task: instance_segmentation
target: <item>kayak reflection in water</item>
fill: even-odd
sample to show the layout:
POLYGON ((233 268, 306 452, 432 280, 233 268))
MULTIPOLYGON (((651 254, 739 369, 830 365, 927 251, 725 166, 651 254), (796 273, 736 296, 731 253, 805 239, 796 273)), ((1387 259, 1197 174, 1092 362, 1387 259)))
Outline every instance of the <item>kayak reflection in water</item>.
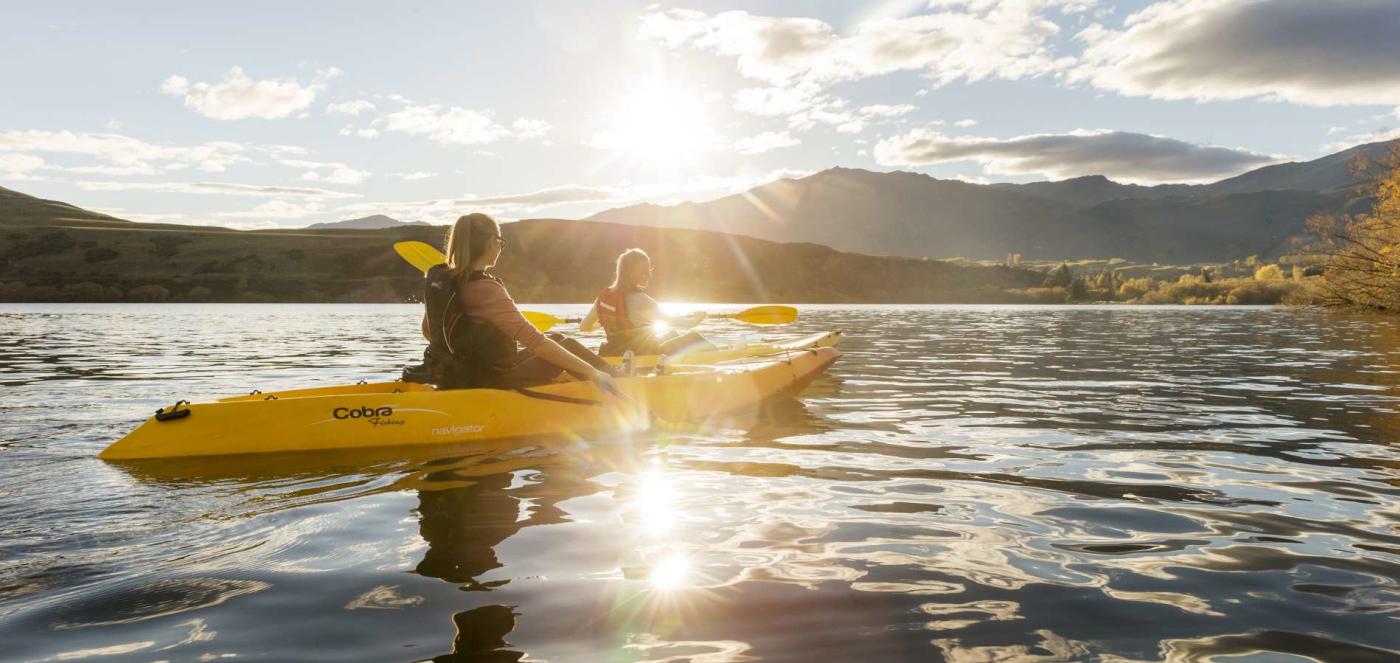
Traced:
MULTIPOLYGON (((520 512, 519 500, 506 491, 512 480, 512 474, 497 474, 474 478, 475 483, 468 487, 431 490, 431 483, 438 481, 448 484, 461 479, 449 471, 428 476, 427 485, 419 491, 420 534, 429 547, 416 569, 417 574, 456 583, 465 583, 464 590, 489 591, 507 581, 480 583, 479 576, 502 566, 493 549, 525 525, 562 521, 554 509, 545 508, 542 516, 525 523, 517 522, 520 512)), ((508 605, 488 604, 457 613, 452 618, 456 633, 452 653, 436 657, 433 661, 519 661, 524 653, 509 650, 506 637, 515 627, 518 613, 508 605)))
POLYGON ((565 372, 579 379, 592 379, 605 393, 618 394, 611 380, 615 369, 581 344, 560 334, 543 335, 524 318, 502 282, 487 271, 496 264, 506 245, 498 223, 487 214, 475 213, 460 217, 451 228, 446 241, 446 263, 432 267, 425 275, 423 334, 430 344, 425 359, 431 382, 443 389, 466 388, 519 388, 545 384, 559 379, 565 372))
POLYGON ((463 592, 481 593, 468 600, 478 605, 452 615, 455 634, 451 653, 432 658, 434 662, 465 661, 519 661, 526 655, 513 649, 507 638, 523 615, 518 606, 486 597, 509 584, 512 574, 504 573, 500 579, 483 581, 480 577, 505 566, 495 551, 502 543, 526 527, 568 523, 568 515, 557 503, 597 490, 587 472, 565 471, 548 465, 558 461, 585 462, 575 457, 549 456, 534 463, 513 462, 507 458, 464 458, 442 463, 442 468, 426 474, 418 487, 419 532, 427 548, 415 571, 419 575, 461 585, 463 592), (528 477, 522 486, 516 477, 528 477))
POLYGON ((707 317, 702 310, 688 316, 667 316, 657 302, 645 292, 653 271, 650 257, 640 248, 631 248, 618 256, 613 284, 599 293, 591 309, 578 328, 585 332, 592 331, 601 325, 608 337, 600 350, 602 356, 621 356, 629 350, 638 355, 672 355, 686 352, 715 350, 716 346, 694 331, 683 332, 672 331, 658 332, 658 323, 674 328, 691 328, 707 317))

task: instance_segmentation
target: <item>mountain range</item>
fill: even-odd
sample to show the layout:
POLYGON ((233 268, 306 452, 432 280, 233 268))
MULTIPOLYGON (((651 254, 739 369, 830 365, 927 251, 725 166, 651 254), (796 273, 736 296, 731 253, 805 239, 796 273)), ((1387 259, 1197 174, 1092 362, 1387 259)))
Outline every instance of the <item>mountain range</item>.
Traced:
POLYGON ((419 226, 430 225, 423 222, 404 222, 382 214, 374 215, 335 222, 316 223, 305 227, 309 229, 345 229, 358 230, 392 228, 408 226, 419 226))
MULTIPOLYGON (((844 252, 897 257, 999 259, 1018 253, 1026 260, 1123 259, 1131 261, 1182 264, 1231 261, 1255 254, 1269 260, 1296 250, 1305 233, 1305 219, 1317 212, 1354 212, 1368 209, 1374 200, 1362 190, 1352 164, 1359 159, 1377 160, 1400 142, 1366 144, 1311 161, 1268 166, 1210 184, 1145 186, 1119 183, 1098 175, 1053 182, 978 184, 905 172, 883 173, 836 167, 803 178, 783 179, 715 200, 666 206, 643 204, 602 211, 587 220, 634 226, 707 230, 780 242, 821 244, 844 252)), ((130 223, 105 214, 0 188, 0 226, 80 225, 110 227, 130 223)), ((427 224, 401 222, 382 214, 279 232, 357 231, 430 228, 427 224)), ((240 233, 226 228, 171 226, 204 233, 240 233)))
POLYGON ((635 225, 707 229, 779 241, 820 243, 842 250, 871 254, 939 258, 1000 259, 1017 252, 1027 259, 1115 258, 1178 263, 1226 261, 1254 255, 1272 259, 1296 249, 1305 232, 1305 219, 1318 212, 1351 212, 1367 209, 1373 200, 1356 187, 1362 178, 1353 172, 1354 161, 1381 158, 1400 141, 1359 146, 1308 162, 1271 165, 1210 184, 1144 186, 1118 183, 1098 175, 1053 182, 978 184, 905 172, 883 173, 836 167, 803 178, 783 179, 716 200, 666 206, 642 204, 602 211, 589 220, 635 225))

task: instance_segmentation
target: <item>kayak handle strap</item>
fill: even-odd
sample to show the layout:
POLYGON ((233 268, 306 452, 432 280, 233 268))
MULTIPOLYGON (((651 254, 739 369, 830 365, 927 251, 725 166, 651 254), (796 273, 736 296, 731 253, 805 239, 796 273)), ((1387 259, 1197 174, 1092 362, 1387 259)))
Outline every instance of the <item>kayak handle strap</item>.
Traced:
POLYGON ((168 408, 162 408, 157 410, 154 418, 160 422, 164 422, 184 418, 190 415, 192 411, 187 407, 190 401, 180 400, 168 408), (186 406, 181 410, 182 405, 186 406))

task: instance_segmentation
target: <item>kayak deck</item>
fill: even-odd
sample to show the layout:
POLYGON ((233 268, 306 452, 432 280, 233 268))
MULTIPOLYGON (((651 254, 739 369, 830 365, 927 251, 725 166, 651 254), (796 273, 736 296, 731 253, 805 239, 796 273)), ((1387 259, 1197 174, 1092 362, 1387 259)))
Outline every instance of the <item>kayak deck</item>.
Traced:
POLYGON ((425 385, 401 382, 365 384, 247 395, 215 402, 179 405, 164 410, 98 454, 103 459, 139 459, 454 443, 522 437, 576 435, 602 431, 633 431, 646 429, 652 421, 704 423, 705 418, 748 407, 777 396, 796 394, 842 355, 834 347, 819 347, 705 366, 693 365, 676 366, 666 374, 615 379, 615 383, 628 398, 623 401, 604 396, 592 382, 579 381, 556 383, 524 390, 472 389, 439 391, 425 385))
MULTIPOLYGON (((813 348, 836 346, 845 337, 842 331, 826 331, 775 343, 748 343, 711 351, 682 353, 668 359, 671 366, 713 364, 748 358, 769 356, 813 348)), ((339 385, 268 392, 254 391, 248 394, 223 398, 218 401, 226 402, 336 395, 347 395, 381 393, 399 391, 434 391, 433 387, 423 384, 400 381, 366 382, 350 385, 339 385)), ((634 367, 640 369, 654 368, 659 357, 654 355, 634 356, 634 367)), ((613 365, 621 365, 621 357, 603 358, 613 365)))

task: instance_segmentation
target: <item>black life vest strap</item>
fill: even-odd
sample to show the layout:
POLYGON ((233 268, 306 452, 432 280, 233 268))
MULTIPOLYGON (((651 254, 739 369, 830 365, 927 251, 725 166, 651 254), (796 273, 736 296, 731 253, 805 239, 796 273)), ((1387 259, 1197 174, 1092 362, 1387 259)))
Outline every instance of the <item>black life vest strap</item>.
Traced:
POLYGON ((598 406, 603 404, 601 401, 588 399, 584 399, 548 393, 540 392, 525 388, 516 388, 515 391, 528 397, 549 401, 556 402, 580 405, 598 406))

